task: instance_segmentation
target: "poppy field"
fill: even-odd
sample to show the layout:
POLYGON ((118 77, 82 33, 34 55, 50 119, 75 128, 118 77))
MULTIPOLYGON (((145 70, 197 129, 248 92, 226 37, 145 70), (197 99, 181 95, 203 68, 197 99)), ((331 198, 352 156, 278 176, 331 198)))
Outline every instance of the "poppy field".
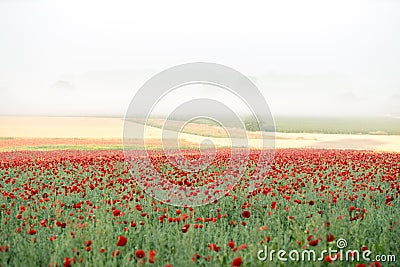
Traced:
MULTIPOLYGON (((375 261, 374 255, 399 255, 400 249, 400 154, 362 151, 295 149, 277 149, 271 167, 264 175, 264 182, 253 191, 247 189, 254 167, 250 163, 242 178, 223 197, 208 204, 194 207, 176 207, 150 197, 135 182, 126 163, 124 153, 119 150, 14 151, 0 153, 0 266, 278 266, 286 264, 295 266, 398 266, 398 262, 375 261), (263 261, 258 259, 259 251, 268 246, 268 250, 297 250, 314 249, 319 256, 322 250, 336 247, 336 240, 346 239, 348 249, 363 251, 367 249, 372 251, 371 261, 356 260, 344 262, 325 254, 322 260, 313 262, 299 260, 286 263, 276 259, 263 261)), ((160 163, 172 183, 194 186, 206 184, 221 174, 217 160, 209 166, 214 170, 197 176, 195 180, 190 180, 182 173, 165 164, 165 158, 155 153, 151 162, 160 163)), ((227 150, 219 150, 217 156, 224 158, 227 150)), ((196 157, 196 151, 185 151, 191 157, 196 157)))

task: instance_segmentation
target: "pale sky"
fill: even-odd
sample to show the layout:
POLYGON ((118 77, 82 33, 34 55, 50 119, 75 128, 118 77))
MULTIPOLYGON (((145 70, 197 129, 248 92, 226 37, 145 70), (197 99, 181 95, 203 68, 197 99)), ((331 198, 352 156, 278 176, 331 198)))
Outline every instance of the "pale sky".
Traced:
POLYGON ((400 1, 390 0, 352 1, 238 1, 80 1, 0 0, 0 115, 123 115, 136 91, 151 76, 167 68, 184 63, 200 61, 218 63, 234 68, 254 80, 265 97, 274 115, 400 116, 400 1))

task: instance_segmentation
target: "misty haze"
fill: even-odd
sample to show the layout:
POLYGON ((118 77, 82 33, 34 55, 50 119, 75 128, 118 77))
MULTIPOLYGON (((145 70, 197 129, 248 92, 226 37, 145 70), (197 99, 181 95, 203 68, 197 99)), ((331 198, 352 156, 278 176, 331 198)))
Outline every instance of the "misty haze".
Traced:
POLYGON ((175 1, 157 4, 158 8, 154 9, 151 3, 141 3, 139 9, 132 3, 122 1, 111 6, 97 1, 75 1, 56 3, 49 1, 0 1, 0 115, 101 116, 124 116, 131 99, 144 82, 163 69, 188 62, 209 61, 226 65, 238 70, 255 82, 266 99, 275 116, 334 116, 400 117, 400 77, 399 72, 400 22, 397 11, 400 3, 396 1, 369 1, 362 4, 355 1, 337 1, 324 5, 316 1, 312 1, 314 9, 301 9, 302 4, 292 1, 290 10, 285 3, 273 2, 266 8, 250 5, 246 12, 236 3, 213 3, 216 9, 209 9, 202 5, 196 5, 196 12, 180 13, 178 7, 185 8, 188 4, 175 1), (217 9, 229 5, 229 11, 221 22, 217 9), (169 13, 162 12, 163 8, 168 8, 169 13), (99 14, 106 14, 107 20, 99 14), (151 11, 152 16, 144 15, 151 11))

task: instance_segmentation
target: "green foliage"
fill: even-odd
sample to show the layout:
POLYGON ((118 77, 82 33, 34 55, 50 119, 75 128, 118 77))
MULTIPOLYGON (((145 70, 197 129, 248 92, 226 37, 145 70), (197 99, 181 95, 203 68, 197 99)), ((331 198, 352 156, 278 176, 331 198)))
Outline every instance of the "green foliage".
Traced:
MULTIPOLYGON (((275 172, 270 173, 263 188, 270 191, 252 196, 244 189, 250 173, 244 176, 236 191, 214 204, 194 208, 193 213, 188 209, 174 207, 162 204, 143 194, 140 188, 136 187, 123 161, 94 159, 89 163, 79 160, 74 162, 61 160, 56 164, 47 166, 27 163, 0 169, 0 204, 0 246, 9 246, 8 251, 0 252, 0 266, 44 266, 57 263, 61 267, 65 258, 74 258, 77 266, 136 266, 141 261, 135 258, 135 251, 141 249, 146 252, 145 266, 164 266, 169 263, 175 266, 230 266, 233 258, 242 257, 244 266, 282 266, 281 262, 261 262, 257 260, 257 252, 267 244, 269 249, 301 250, 305 247, 315 249, 317 254, 329 247, 334 248, 335 244, 326 242, 326 234, 333 234, 335 239, 346 238, 349 248, 358 249, 365 245, 376 254, 398 253, 400 230, 399 199, 394 200, 392 207, 385 204, 386 194, 394 194, 400 175, 394 164, 395 157, 389 154, 380 158, 381 165, 363 158, 356 159, 350 154, 343 154, 338 161, 317 153, 305 152, 302 157, 292 157, 293 151, 287 151, 287 160, 280 155, 274 165, 275 172), (177 209, 191 216, 183 223, 159 222, 159 216, 165 214, 170 218, 178 218, 177 209), (365 219, 350 221, 349 209, 351 205, 366 210, 365 219), (309 247, 307 239, 310 234, 321 239, 317 247, 309 247), (129 240, 124 247, 116 247, 118 235, 124 235, 129 240), (155 263, 148 263, 148 250, 157 250, 155 263), (232 239, 237 248, 246 243, 246 248, 233 252, 227 243, 232 239), (222 248, 219 252, 209 250, 208 244, 216 244, 222 248), (198 222, 195 218, 217 218, 215 222, 198 222), (29 198, 18 197, 25 191, 30 195, 31 190, 39 190, 29 198), (240 215, 244 209, 251 211, 251 217, 247 219, 240 215), (91 251, 85 251, 84 243, 92 239, 91 251), (40 227, 40 221, 44 219, 53 227, 40 227), (182 233, 182 226, 187 223, 191 225, 188 232, 182 233), (66 222, 66 228, 57 227, 56 221, 66 222), (5 197, 4 192, 14 192, 15 198, 5 197), (368 186, 362 185, 371 174, 374 178, 368 182, 368 186), (192 257, 195 253, 202 256, 193 263, 192 257), (119 249, 120 255, 112 258, 112 252, 119 249), (35 235, 29 235, 30 227, 38 231, 35 235), (112 215, 115 209, 121 210, 121 215, 112 215), (194 224, 202 224, 203 228, 194 229, 194 224), (270 207, 273 202, 277 203, 277 209, 270 207), (136 209, 137 204, 141 204, 142 212, 136 209), (378 190, 372 192, 371 188, 382 188, 382 192, 378 190), (337 203, 331 202, 334 196, 338 197, 337 203), (301 204, 294 203, 294 199, 301 199, 301 204), (26 211, 21 213, 21 206, 27 207, 26 211), (325 190, 314 190, 325 185, 325 190), (242 204, 248 204, 248 208, 241 208, 242 204), (80 208, 73 205, 83 202, 80 208), (309 201, 314 201, 315 205, 308 205, 309 201), (106 248, 104 253, 99 252, 101 248, 106 248), (131 227, 133 220, 137 224, 131 227), (268 235, 271 241, 265 241, 268 235)), ((321 266, 324 262, 290 262, 290 266, 321 266)), ((331 266, 342 266, 345 262, 336 262, 331 266)), ((164 166, 162 171, 168 171, 171 166, 164 166)), ((217 168, 213 172, 222 171, 217 168)))

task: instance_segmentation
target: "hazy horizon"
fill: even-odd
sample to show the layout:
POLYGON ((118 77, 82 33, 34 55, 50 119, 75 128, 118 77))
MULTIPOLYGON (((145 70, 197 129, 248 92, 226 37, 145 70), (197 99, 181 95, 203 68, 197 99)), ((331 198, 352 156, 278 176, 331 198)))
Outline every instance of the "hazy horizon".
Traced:
MULTIPOLYGON (((400 117, 400 16, 400 2, 387 0, 381 1, 338 1, 327 3, 316 1, 257 2, 245 5, 224 1, 216 3, 209 1, 194 4, 178 1, 132 3, 128 1, 109 2, 105 1, 67 1, 55 2, 43 0, 23 1, 0 0, 0 115, 99 116, 123 116, 136 92, 145 81, 166 68, 189 62, 213 62, 231 67, 246 75, 255 82, 266 99, 274 116, 360 117, 400 117)), ((207 97, 216 97, 214 93, 206 92, 207 97)))

